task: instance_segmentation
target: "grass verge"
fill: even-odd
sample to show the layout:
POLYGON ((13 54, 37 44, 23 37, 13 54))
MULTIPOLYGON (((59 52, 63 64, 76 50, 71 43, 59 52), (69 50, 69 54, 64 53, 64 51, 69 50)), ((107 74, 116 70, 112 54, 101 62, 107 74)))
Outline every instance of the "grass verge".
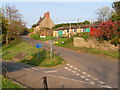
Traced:
POLYGON ((15 83, 11 80, 3 77, 4 76, 0 76, 0 80, 2 80, 2 88, 21 88, 23 87, 15 83))
POLYGON ((40 35, 36 34, 32 34, 31 36, 30 34, 31 38, 43 41, 46 41, 55 39, 55 37, 51 36, 46 36, 45 40, 44 38, 40 38, 40 35))
POLYGON ((66 43, 59 43, 55 44, 55 45, 67 48, 77 51, 79 50, 80 51, 92 54, 101 56, 105 57, 109 57, 110 58, 116 59, 120 58, 119 56, 120 52, 119 54, 118 51, 107 51, 99 49, 92 48, 82 47, 75 47, 73 44, 73 37, 71 38, 64 39, 66 40, 64 42, 66 43))
POLYGON ((18 53, 22 52, 26 54, 26 56, 22 58, 19 62, 22 62, 28 64, 39 66, 43 66, 48 67, 55 66, 59 64, 64 64, 65 62, 63 59, 53 54, 52 55, 52 59, 50 59, 50 53, 42 49, 37 49, 36 47, 29 44, 25 42, 18 40, 15 41, 9 44, 9 47, 7 47, 3 46, 3 54, 2 59, 5 60, 12 60, 18 53), (38 58, 38 54, 39 52, 39 56, 38 58))
POLYGON ((28 56, 23 59, 22 62, 25 63, 38 66, 43 66, 48 67, 55 66, 59 64, 64 64, 65 62, 63 59, 53 54, 52 53, 52 57, 50 60, 50 53, 44 50, 40 50, 40 52, 38 53, 33 54, 32 56, 28 56))

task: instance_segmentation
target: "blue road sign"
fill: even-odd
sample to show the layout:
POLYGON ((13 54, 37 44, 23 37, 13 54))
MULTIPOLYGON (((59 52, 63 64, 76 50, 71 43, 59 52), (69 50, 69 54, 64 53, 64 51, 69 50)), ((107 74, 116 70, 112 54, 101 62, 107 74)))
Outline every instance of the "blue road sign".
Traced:
POLYGON ((42 48, 42 44, 36 44, 36 48, 42 48))

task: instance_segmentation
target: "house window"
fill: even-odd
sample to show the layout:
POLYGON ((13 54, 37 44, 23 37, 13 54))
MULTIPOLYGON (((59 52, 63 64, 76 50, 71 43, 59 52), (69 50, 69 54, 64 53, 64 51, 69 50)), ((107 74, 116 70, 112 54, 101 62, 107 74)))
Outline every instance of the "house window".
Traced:
POLYGON ((75 32, 78 30, 74 29, 74 33, 75 32))
POLYGON ((69 32, 69 30, 66 31, 69 32))

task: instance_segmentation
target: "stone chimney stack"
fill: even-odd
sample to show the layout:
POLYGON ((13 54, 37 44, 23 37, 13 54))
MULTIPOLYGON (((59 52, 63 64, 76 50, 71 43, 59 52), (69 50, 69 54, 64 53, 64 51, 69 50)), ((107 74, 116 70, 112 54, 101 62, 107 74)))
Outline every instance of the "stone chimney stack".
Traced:
POLYGON ((40 16, 40 21, 42 19, 40 16))
POLYGON ((49 18, 50 17, 49 14, 50 16, 49 12, 45 12, 44 14, 44 18, 45 17, 49 18))

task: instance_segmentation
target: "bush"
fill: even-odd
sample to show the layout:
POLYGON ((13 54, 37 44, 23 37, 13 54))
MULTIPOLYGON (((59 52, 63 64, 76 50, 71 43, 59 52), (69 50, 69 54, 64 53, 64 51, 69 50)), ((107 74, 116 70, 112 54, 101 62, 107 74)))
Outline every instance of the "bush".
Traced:
POLYGON ((118 36, 117 38, 116 36, 115 38, 111 40, 111 43, 115 45, 116 46, 120 43, 119 40, 118 36))
POLYGON ((85 39, 86 40, 90 38, 90 36, 88 32, 84 32, 79 34, 81 38, 85 39))

